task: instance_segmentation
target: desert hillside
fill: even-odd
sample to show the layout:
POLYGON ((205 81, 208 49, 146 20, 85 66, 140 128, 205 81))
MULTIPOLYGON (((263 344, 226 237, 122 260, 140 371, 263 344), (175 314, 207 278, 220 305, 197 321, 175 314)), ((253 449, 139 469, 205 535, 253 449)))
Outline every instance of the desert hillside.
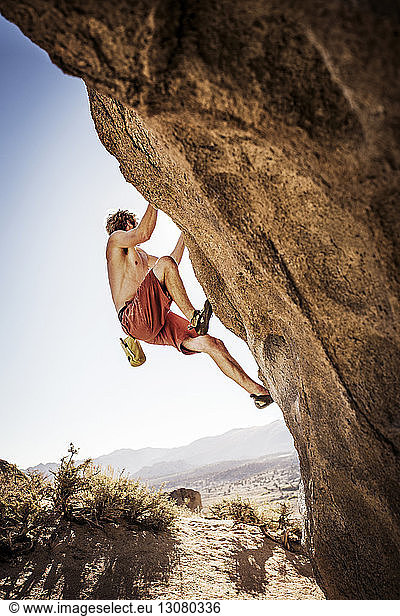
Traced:
POLYGON ((157 476, 146 480, 146 483, 153 487, 169 491, 185 486, 201 492, 203 506, 208 507, 223 498, 229 498, 237 496, 249 499, 255 503, 262 504, 266 502, 273 504, 285 501, 290 503, 296 511, 300 480, 300 472, 297 455, 293 453, 286 453, 259 457, 255 459, 237 461, 233 460, 202 466, 189 471, 183 471, 174 474, 157 476))
POLYGON ((171 533, 164 532, 156 535, 148 531, 136 531, 110 526, 104 530, 64 522, 52 538, 50 548, 41 546, 29 555, 19 557, 13 564, 0 564, 0 599, 268 599, 324 599, 323 594, 315 582, 309 562, 305 556, 288 552, 279 545, 267 539, 257 527, 228 520, 205 519, 201 517, 182 515, 178 520, 176 530, 171 533))
MULTIPOLYGON (((144 479, 161 477, 206 465, 223 461, 253 459, 257 457, 286 452, 294 452, 293 440, 283 420, 276 420, 264 426, 256 426, 244 428, 236 428, 222 434, 203 437, 183 446, 168 448, 159 448, 147 447, 136 450, 127 448, 117 450, 93 459, 94 463, 103 468, 111 467, 118 471, 123 470, 127 473, 144 479)), ((38 471, 48 475, 50 470, 55 470, 59 465, 54 462, 28 467, 27 471, 38 471)))

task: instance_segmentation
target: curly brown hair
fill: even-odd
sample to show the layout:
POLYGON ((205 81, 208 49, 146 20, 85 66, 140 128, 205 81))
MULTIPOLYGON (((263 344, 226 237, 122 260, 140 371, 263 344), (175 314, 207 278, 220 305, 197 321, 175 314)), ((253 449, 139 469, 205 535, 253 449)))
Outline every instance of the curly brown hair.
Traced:
POLYGON ((106 230, 110 236, 114 231, 119 230, 127 231, 126 230, 127 223, 131 223, 135 229, 137 225, 137 220, 136 216, 132 213, 126 210, 118 210, 107 217, 106 224, 106 230))

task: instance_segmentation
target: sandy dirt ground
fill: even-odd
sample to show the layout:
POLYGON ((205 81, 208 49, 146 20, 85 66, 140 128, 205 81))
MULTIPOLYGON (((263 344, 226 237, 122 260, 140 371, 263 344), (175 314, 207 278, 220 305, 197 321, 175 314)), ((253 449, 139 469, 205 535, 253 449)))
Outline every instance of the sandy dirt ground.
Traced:
POLYGON ((147 531, 130 531, 120 527, 108 527, 104 530, 73 525, 63 525, 53 537, 49 547, 41 547, 12 563, 0 565, 0 598, 5 599, 223 599, 325 599, 316 583, 309 563, 305 556, 288 552, 262 535, 258 528, 228 520, 211 520, 196 516, 181 516, 175 532, 156 535, 147 531))

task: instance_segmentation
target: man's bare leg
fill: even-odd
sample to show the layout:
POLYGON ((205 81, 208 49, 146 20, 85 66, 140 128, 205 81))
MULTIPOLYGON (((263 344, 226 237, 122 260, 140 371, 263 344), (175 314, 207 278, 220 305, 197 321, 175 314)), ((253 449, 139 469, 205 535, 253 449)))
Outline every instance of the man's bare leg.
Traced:
POLYGON ((171 256, 164 256, 159 259, 153 268, 153 272, 160 282, 167 290, 171 297, 189 321, 192 319, 194 311, 195 310, 189 299, 182 280, 180 276, 177 264, 171 256))
POLYGON ((233 380, 250 394, 268 394, 268 390, 258 383, 252 380, 238 363, 229 353, 222 341, 209 335, 206 335, 195 338, 188 338, 183 342, 183 346, 189 350, 204 352, 208 354, 215 362, 222 372, 227 376, 233 380))
MULTIPOLYGON (((230 355, 222 341, 209 335, 204 335, 196 338, 189 338, 184 341, 183 346, 189 350, 204 352, 210 355, 223 373, 233 380, 250 394, 269 394, 268 390, 258 383, 252 380, 245 372, 235 359, 230 355)), ((153 268, 153 272, 186 317, 190 321, 193 315, 194 308, 189 299, 178 270, 178 266, 172 257, 166 256, 160 258, 153 268)))

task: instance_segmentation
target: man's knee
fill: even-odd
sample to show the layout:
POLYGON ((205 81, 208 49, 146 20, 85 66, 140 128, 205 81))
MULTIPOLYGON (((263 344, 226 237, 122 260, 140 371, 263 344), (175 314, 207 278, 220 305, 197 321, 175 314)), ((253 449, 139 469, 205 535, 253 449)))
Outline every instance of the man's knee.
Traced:
POLYGON ((203 340, 204 352, 210 354, 223 351, 225 350, 225 346, 223 342, 219 339, 214 337, 207 334, 207 335, 201 337, 205 340, 203 340))
POLYGON ((159 258, 157 262, 153 268, 153 272, 158 279, 160 280, 161 284, 165 284, 165 278, 168 272, 174 267, 176 268, 176 264, 173 258, 169 256, 164 256, 159 258))
POLYGON ((173 257, 165 255, 158 259, 157 265, 158 265, 165 270, 171 268, 171 267, 176 268, 177 266, 176 262, 173 258, 173 257))

